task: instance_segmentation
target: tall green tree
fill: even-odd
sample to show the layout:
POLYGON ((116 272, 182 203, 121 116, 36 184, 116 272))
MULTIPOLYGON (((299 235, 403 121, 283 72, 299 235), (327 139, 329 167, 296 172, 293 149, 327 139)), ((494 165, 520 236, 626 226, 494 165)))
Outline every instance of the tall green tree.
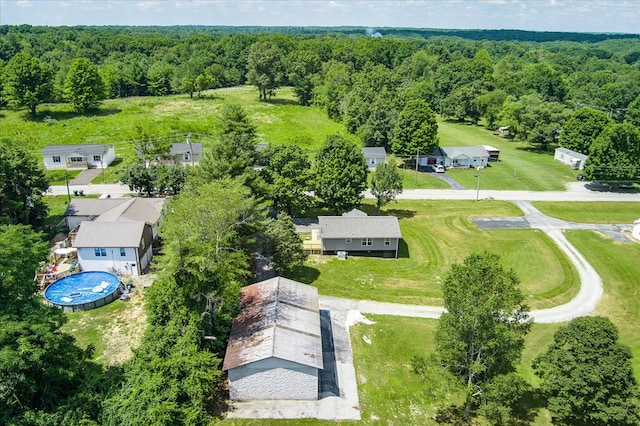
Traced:
POLYGON ((337 214, 348 211, 359 206, 367 185, 367 166, 363 154, 355 144, 338 135, 329 135, 316 155, 315 168, 315 195, 320 198, 325 206, 337 214))
POLYGON ((627 109, 626 117, 626 121, 636 126, 636 127, 640 128, 640 94, 635 99, 635 100, 630 103, 627 109))
POLYGON ((574 319, 555 333, 552 345, 541 355, 534 360, 533 365, 535 372, 541 379, 540 387, 547 400, 549 410, 552 414, 554 423, 570 425, 578 424, 601 425, 640 425, 640 407, 639 392, 631 364, 632 354, 629 348, 618 341, 618 330, 610 320, 604 317, 582 317, 574 319))
POLYGON ((15 108, 27 107, 30 111, 31 115, 35 117, 37 106, 42 103, 49 101, 53 93, 53 70, 47 65, 42 63, 36 58, 26 53, 18 53, 10 60, 4 68, 4 97, 10 105, 15 108))
POLYGON ((241 105, 226 103, 222 106, 219 120, 220 134, 224 136, 242 135, 246 137, 246 139, 255 143, 257 130, 255 125, 251 120, 246 111, 241 105))
POLYGON ((155 190, 155 184, 151 169, 146 167, 142 162, 131 162, 120 171, 119 179, 121 183, 127 185, 130 190, 139 192, 140 193, 145 193, 150 197, 155 190))
POLYGON ((277 219, 268 224, 265 231, 266 239, 266 254, 271 256, 274 269, 277 274, 286 276, 289 272, 303 265, 307 257, 306 253, 303 250, 302 241, 299 235, 296 231, 295 226, 290 216, 284 213, 279 213, 277 219))
POLYGON ((602 132, 607 127, 614 122, 603 112, 588 107, 584 107, 576 111, 567 121, 564 126, 559 142, 561 146, 586 155, 588 154, 592 143, 602 132))
POLYGON ((409 100, 400 113, 394 129, 394 136, 392 142, 392 146, 394 154, 399 155, 413 155, 419 152, 424 155, 430 155, 439 145, 437 134, 438 128, 435 114, 426 102, 421 100, 409 100))
POLYGON ((518 287, 519 281, 513 270, 506 269, 501 265, 499 255, 486 252, 470 255, 460 264, 453 264, 442 286, 446 311, 441 317, 437 325, 436 338, 437 351, 444 366, 458 377, 467 388, 465 411, 467 417, 481 404, 483 392, 487 384, 498 376, 512 372, 520 358, 524 345, 524 337, 529 331, 531 324, 527 307, 524 303, 524 297, 518 287))
POLYGON ((593 180, 631 180, 640 175, 640 130, 628 123, 610 125, 599 135, 591 145, 584 171, 587 178, 593 180))
POLYGON ((312 199, 309 193, 312 187, 312 181, 311 164, 307 154, 296 144, 279 145, 272 148, 269 156, 268 167, 264 169, 263 175, 268 184, 270 184, 274 207, 278 211, 286 211, 289 216, 293 216, 294 212, 303 213, 310 207, 312 199))
POLYGON ((251 84, 255 85, 259 93, 260 100, 265 101, 275 95, 275 90, 278 89, 283 82, 285 70, 282 52, 278 45, 268 42, 256 42, 250 48, 247 63, 248 72, 247 75, 247 81, 251 84))
POLYGON ((403 187, 402 182, 402 178, 398 170, 395 157, 388 157, 385 163, 380 163, 376 166, 376 170, 371 180, 371 193, 376 199, 376 214, 379 215, 381 207, 393 201, 402 191, 403 187))
POLYGON ((47 207, 43 200, 43 196, 49 185, 43 170, 37 163, 34 157, 21 146, 4 140, 0 145, 0 223, 6 223, 32 225, 37 227, 42 225, 47 215, 47 207))
POLYGON ((290 53, 287 59, 287 75, 290 82, 293 86, 295 92, 301 105, 308 106, 312 98, 317 75, 321 69, 321 61, 319 55, 315 52, 307 50, 297 50, 290 53))
POLYGON ((105 85, 96 67, 89 59, 83 58, 78 58, 72 63, 66 78, 65 85, 65 96, 67 100, 71 102, 75 110, 83 113, 98 106, 100 101, 104 99, 105 95, 105 85))

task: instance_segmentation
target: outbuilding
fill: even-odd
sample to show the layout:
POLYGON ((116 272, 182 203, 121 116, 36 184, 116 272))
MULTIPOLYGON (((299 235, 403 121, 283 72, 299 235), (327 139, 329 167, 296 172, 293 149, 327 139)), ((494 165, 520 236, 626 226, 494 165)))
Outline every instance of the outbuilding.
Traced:
POLYGON ((360 149, 364 157, 369 171, 375 170, 378 164, 385 163, 387 156, 386 152, 384 147, 365 147, 360 149))
POLYGON ((234 401, 263 400, 318 400, 319 371, 323 369, 323 356, 319 306, 317 288, 281 277, 277 277, 242 288, 240 299, 241 313, 234 319, 222 369, 228 373, 230 399, 234 401))
POLYGON ((583 170, 588 156, 574 151, 569 149, 560 147, 555 149, 554 160, 570 166, 575 170, 583 170))

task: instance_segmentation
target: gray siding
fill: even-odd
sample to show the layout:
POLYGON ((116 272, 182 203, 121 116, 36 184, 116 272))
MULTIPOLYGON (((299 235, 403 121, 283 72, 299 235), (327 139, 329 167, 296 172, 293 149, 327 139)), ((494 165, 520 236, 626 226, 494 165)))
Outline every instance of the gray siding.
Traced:
POLYGON ((280 359, 272 357, 251 363, 228 370, 230 399, 235 401, 256 400, 318 400, 318 370, 319 369, 280 359))
POLYGON ((388 251, 396 251, 398 240, 397 238, 390 238, 390 245, 385 245, 384 243, 385 239, 381 238, 372 238, 373 245, 369 246, 363 246, 360 238, 352 238, 349 244, 345 238, 337 239, 322 238, 323 251, 328 252, 345 251, 349 252, 388 251))

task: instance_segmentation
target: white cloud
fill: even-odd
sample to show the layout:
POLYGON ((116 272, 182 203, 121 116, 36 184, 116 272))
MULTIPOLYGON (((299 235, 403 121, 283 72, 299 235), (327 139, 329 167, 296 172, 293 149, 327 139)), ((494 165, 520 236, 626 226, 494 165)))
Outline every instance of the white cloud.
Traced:
POLYGON ((18 0, 15 4, 19 7, 32 7, 33 5, 32 1, 28 0, 18 0))

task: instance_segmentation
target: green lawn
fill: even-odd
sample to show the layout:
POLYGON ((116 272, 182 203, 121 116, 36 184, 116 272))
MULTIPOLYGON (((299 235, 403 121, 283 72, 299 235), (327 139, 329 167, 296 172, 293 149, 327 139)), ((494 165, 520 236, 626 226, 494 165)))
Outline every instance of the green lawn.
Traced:
POLYGON ((640 218, 640 203, 636 202, 534 202, 533 205, 546 215, 565 220, 582 223, 619 224, 631 224, 636 220, 640 218))
POLYGON ((90 343, 95 346, 94 360, 105 365, 118 365, 130 358, 133 348, 137 347, 139 343, 146 324, 146 317, 143 306, 144 302, 141 286, 132 296, 130 300, 125 302, 117 300, 105 306, 87 311, 67 313, 68 322, 62 327, 62 331, 72 334, 81 348, 86 348, 90 343))
MULTIPOLYGON (((560 191, 565 189, 565 182, 575 181, 576 171, 553 160, 553 151, 543 152, 535 150, 528 144, 496 136, 481 126, 475 126, 464 123, 453 122, 440 120, 438 132, 440 140, 440 146, 455 146, 490 145, 500 149, 500 161, 488 163, 490 167, 482 169, 480 179, 481 189, 506 190, 560 191)), ((448 170, 447 173, 465 187, 469 189, 475 188, 477 183, 477 172, 473 169, 462 169, 460 170, 448 170)))
MULTIPOLYGON (((340 261, 334 256, 311 256, 304 267, 291 277, 318 287, 320 293, 342 297, 424 305, 442 305, 441 294, 442 280, 453 263, 460 262, 472 252, 488 250, 500 255, 505 266, 514 269, 520 278, 528 303, 535 308, 549 307, 566 302, 578 293, 579 281, 577 273, 566 257, 544 233, 534 230, 507 230, 481 231, 471 219, 475 216, 518 216, 523 214, 513 203, 497 201, 399 201, 385 208, 384 213, 399 216, 403 238, 398 259, 388 259, 350 256, 346 261, 340 261)), ((371 199, 362 207, 370 214, 375 214, 371 199)))
MULTIPOLYGON (((0 136, 27 146, 38 158, 45 145, 99 143, 115 146, 118 158, 96 182, 117 183, 119 169, 129 160, 135 158, 133 141, 137 138, 135 126, 140 124, 154 135, 183 134, 192 132, 198 135, 196 142, 210 143, 219 126, 217 119, 221 106, 225 103, 236 103, 242 105, 256 125, 260 142, 279 144, 296 143, 306 149, 311 159, 327 136, 338 133, 358 143, 356 136, 348 134, 344 125, 329 119, 321 109, 298 106, 291 88, 278 89, 277 96, 268 102, 260 102, 253 86, 236 87, 207 91, 202 99, 190 99, 187 94, 162 97, 137 97, 106 100, 97 111, 84 115, 76 114, 68 104, 44 104, 39 107, 37 117, 32 119, 26 111, 4 110, 0 136), (45 122, 45 116, 52 119, 45 122)), ((440 120, 439 125, 440 146, 471 145, 493 145, 501 150, 500 161, 483 170, 481 177, 481 189, 563 190, 565 182, 575 180, 576 171, 554 161, 552 152, 541 153, 530 149, 530 146, 493 135, 483 127, 440 120)), ((417 186, 410 174, 404 178, 405 188, 448 188, 443 182, 428 176, 419 177, 417 186)), ((467 188, 475 188, 477 179, 475 170, 456 170, 447 172, 467 188)), ((62 184, 63 178, 56 176, 53 182, 62 184)))

